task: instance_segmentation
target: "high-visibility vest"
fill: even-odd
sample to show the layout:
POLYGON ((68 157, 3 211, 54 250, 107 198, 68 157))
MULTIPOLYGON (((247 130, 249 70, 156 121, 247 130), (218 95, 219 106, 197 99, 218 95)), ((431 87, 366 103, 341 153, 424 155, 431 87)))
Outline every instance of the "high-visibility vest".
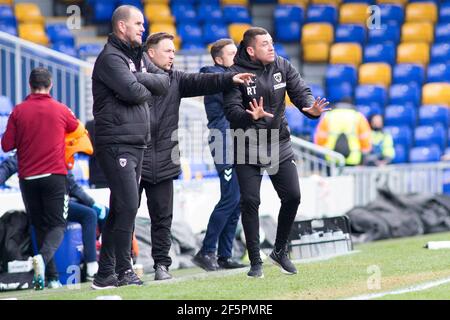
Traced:
POLYGON ((66 166, 69 170, 73 168, 74 164, 74 157, 75 153, 82 152, 92 156, 93 152, 93 147, 87 131, 82 123, 78 119, 78 126, 76 130, 70 133, 66 134, 65 139, 65 160, 66 166))
POLYGON ((387 158, 392 159, 395 157, 395 149, 394 149, 392 136, 388 133, 385 133, 381 131, 377 131, 373 130, 371 134, 372 148, 373 146, 372 153, 374 154, 378 154, 383 156, 383 158, 387 158))

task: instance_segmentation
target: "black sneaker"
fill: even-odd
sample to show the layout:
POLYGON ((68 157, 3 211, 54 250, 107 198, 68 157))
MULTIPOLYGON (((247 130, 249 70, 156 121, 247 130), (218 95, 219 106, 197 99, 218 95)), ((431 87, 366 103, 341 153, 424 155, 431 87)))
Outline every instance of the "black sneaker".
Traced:
POLYGON ((264 278, 263 270, 262 268, 262 264, 258 264, 254 265, 251 265, 249 272, 247 274, 248 277, 253 278, 264 278))
POLYGON ((91 286, 91 288, 97 290, 110 289, 118 287, 118 280, 116 275, 115 274, 107 276, 108 277, 102 277, 97 273, 94 277, 93 282, 91 286))
POLYGON ((168 280, 173 278, 171 274, 168 272, 168 268, 167 267, 163 265, 157 264, 155 270, 155 275, 154 280, 157 281, 168 280))
POLYGON ((219 258, 217 262, 220 268, 223 269, 234 269, 246 267, 247 265, 239 263, 239 262, 234 260, 231 258, 227 258, 225 259, 219 258))
POLYGON ((118 281, 118 286, 136 285, 139 286, 143 285, 143 282, 136 274, 132 269, 129 269, 127 270, 121 274, 119 274, 118 281))
POLYGON ((194 257, 192 260, 196 265, 203 269, 207 271, 217 271, 219 268, 216 257, 214 253, 210 253, 205 255, 200 252, 198 252, 194 257))
POLYGON ((288 256, 288 252, 286 248, 278 250, 274 249, 269 256, 269 258, 275 265, 279 266, 282 272, 286 274, 297 274, 297 270, 293 263, 289 260, 288 256))

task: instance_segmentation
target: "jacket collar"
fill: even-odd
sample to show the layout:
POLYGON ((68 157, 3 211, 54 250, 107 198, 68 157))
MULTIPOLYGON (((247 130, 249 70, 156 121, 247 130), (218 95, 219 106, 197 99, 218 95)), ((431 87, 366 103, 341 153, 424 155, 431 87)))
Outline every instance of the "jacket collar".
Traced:
POLYGON ((131 59, 136 66, 141 66, 141 60, 143 56, 143 50, 142 46, 133 47, 128 43, 118 38, 114 33, 110 33, 108 37, 108 43, 109 43, 116 48, 124 53, 127 57, 131 59))

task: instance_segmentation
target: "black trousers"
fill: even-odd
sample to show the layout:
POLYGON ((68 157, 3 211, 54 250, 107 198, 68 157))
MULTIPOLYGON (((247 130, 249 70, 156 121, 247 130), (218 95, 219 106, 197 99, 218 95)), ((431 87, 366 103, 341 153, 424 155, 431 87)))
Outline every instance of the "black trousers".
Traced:
MULTIPOLYGON (((262 261, 260 257, 259 220, 258 212, 260 203, 260 188, 263 175, 260 167, 252 165, 242 164, 236 166, 236 170, 238 177, 241 195, 241 215, 249 258, 252 265, 261 264, 262 261)), ((300 201, 300 192, 299 181, 296 164, 291 158, 279 164, 279 169, 276 174, 269 175, 272 183, 281 201, 281 207, 279 212, 278 219, 275 247, 278 250, 286 246, 297 211, 300 201)))
POLYGON ((56 251, 60 245, 63 239, 66 226, 66 220, 68 212, 68 204, 69 198, 67 194, 66 179, 66 175, 52 175, 42 178, 30 180, 20 179, 20 186, 26 210, 35 231, 38 252, 42 255, 46 268, 46 275, 47 279, 58 279, 58 273, 53 258, 56 251))
POLYGON ((171 229, 173 214, 173 179, 168 179, 156 184, 152 184, 143 180, 140 183, 140 196, 145 189, 147 200, 147 205, 151 221, 151 231, 152 253, 152 257, 154 261, 154 269, 158 263, 167 267, 171 265, 172 261, 169 255, 169 253, 171 246, 171 229))
POLYGON ((100 254, 98 274, 103 277, 116 273, 120 274, 127 270, 132 268, 131 263, 131 257, 132 235, 139 202, 139 194, 138 189, 142 166, 142 162, 144 149, 137 148, 132 146, 110 146, 97 148, 96 152, 99 163, 105 174, 111 192, 110 197, 110 211, 103 228, 102 237, 102 246, 100 254))

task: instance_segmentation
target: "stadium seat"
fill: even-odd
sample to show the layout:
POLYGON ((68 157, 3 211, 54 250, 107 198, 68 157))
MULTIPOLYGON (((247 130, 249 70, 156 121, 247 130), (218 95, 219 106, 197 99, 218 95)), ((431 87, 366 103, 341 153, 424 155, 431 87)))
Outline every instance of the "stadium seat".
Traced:
POLYGON ((422 88, 422 104, 426 105, 427 104, 441 104, 450 107, 450 83, 426 83, 422 88))
POLYGON ((202 30, 198 24, 194 23, 179 23, 181 24, 177 24, 177 35, 179 35, 183 44, 184 41, 190 43, 203 44, 204 46, 202 34, 202 30))
POLYGON ((45 46, 49 44, 48 38, 42 25, 43 24, 20 23, 18 29, 18 33, 20 38, 45 46))
POLYGON ((393 69, 393 83, 396 84, 400 83, 405 84, 415 83, 417 86, 421 87, 424 82, 425 78, 425 74, 424 67, 418 64, 396 64, 393 69))
MULTIPOLYGON (((0 116, 9 116, 13 108, 13 106, 12 102, 10 98, 6 96, 0 96, 0 116)), ((4 133, 2 132, 0 132, 0 133, 4 133)))
POLYGON ((330 53, 330 64, 352 64, 358 66, 362 61, 362 50, 360 45, 356 43, 336 43, 331 46, 330 53))
POLYGON ((247 6, 249 5, 249 1, 247 0, 221 0, 222 5, 236 5, 247 6))
POLYGON ((78 54, 76 48, 72 45, 60 42, 52 44, 51 48, 62 53, 69 55, 73 57, 78 57, 78 54))
POLYGON ((356 86, 357 82, 357 72, 356 67, 352 65, 338 64, 333 65, 328 65, 325 76, 325 81, 326 87, 339 85, 343 83, 347 83, 352 86, 356 86))
POLYGON ((19 23, 25 23, 29 24, 33 23, 38 24, 43 24, 45 19, 44 18, 41 13, 40 9, 38 5, 34 3, 17 3, 15 6, 15 14, 16 18, 19 23))
POLYGON ((304 17, 305 15, 304 8, 300 6, 294 5, 278 5, 275 7, 274 16, 274 22, 275 24, 280 22, 289 21, 295 21, 301 24, 302 23, 304 22, 304 17))
POLYGON ((376 0, 376 3, 379 4, 396 4, 404 6, 405 5, 408 3, 408 0, 376 0))
POLYGON ((359 24, 366 25, 369 15, 368 8, 367 4, 361 3, 345 3, 340 6, 339 19, 339 23, 344 24, 359 24))
POLYGON ((441 154, 439 147, 435 146, 431 146, 429 147, 415 147, 410 150, 409 161, 412 163, 435 162, 437 162, 440 160, 441 154))
POLYGON ((252 22, 251 17, 249 11, 247 7, 234 5, 232 6, 223 6, 223 15, 225 22, 229 24, 232 23, 240 23, 251 24, 252 22))
POLYGON ((436 25, 435 28, 435 43, 450 43, 450 22, 446 23, 441 23, 436 25))
POLYGON ((430 22, 434 24, 437 20, 438 16, 438 9, 435 3, 431 2, 422 2, 418 3, 409 3, 406 7, 406 22, 430 22))
POLYGON ((285 111, 286 119, 290 128, 292 133, 296 136, 303 135, 304 133, 303 128, 304 130, 304 117, 299 111, 296 107, 290 106, 292 107, 286 107, 285 111))
POLYGON ((354 42, 358 43, 362 46, 366 43, 366 30, 363 25, 353 24, 341 24, 336 27, 335 32, 335 43, 342 42, 354 42))
POLYGON ((197 17, 199 21, 200 22, 211 23, 215 23, 224 22, 223 15, 221 8, 219 5, 206 4, 198 7, 197 17))
POLYGON ((410 42, 421 42, 432 43, 434 40, 434 25, 429 22, 408 22, 403 25, 401 31, 401 40, 403 43, 410 42))
POLYGON ((378 28, 368 29, 368 42, 373 44, 380 43, 391 43, 395 45, 399 43, 401 35, 401 30, 398 24, 383 24, 378 28))
POLYGON ((114 2, 112 2, 104 0, 105 1, 95 1, 92 3, 93 19, 94 23, 106 23, 111 21, 111 17, 116 6, 114 2))
POLYGON ((302 31, 302 35, 301 40, 302 44, 312 43, 319 42, 323 42, 329 44, 334 41, 334 33, 333 26, 328 23, 308 23, 303 26, 302 31))
POLYGON ((171 13, 170 7, 166 4, 159 4, 147 3, 144 8, 144 14, 146 18, 150 21, 150 24, 157 23, 169 23, 173 24, 174 22, 174 18, 171 13))
POLYGON ((390 87, 389 92, 390 100, 390 104, 397 105, 401 105, 405 106, 407 105, 414 106, 416 109, 420 105, 421 91, 419 87, 414 84, 394 84, 390 87))
POLYGON ((387 63, 391 65, 395 64, 396 53, 395 50, 395 45, 392 43, 386 43, 382 44, 369 44, 365 46, 364 51, 364 56, 363 63, 376 62, 383 62, 387 63))
MULTIPOLYGON (((143 11, 143 4, 141 0, 120 0, 116 1, 116 7, 123 5, 131 5, 136 7, 140 10, 143 11)), ((72 0, 68 0, 70 1, 72 0)))
POLYGON ((411 106, 405 105, 388 105, 385 110, 384 121, 386 126, 407 126, 413 129, 416 125, 416 119, 417 117, 415 108, 411 106))
POLYGON ((0 30, 11 35, 17 36, 18 35, 17 28, 15 24, 6 23, 2 21, 0 21, 0 30))
POLYGON ((325 92, 323 86, 319 85, 320 84, 310 83, 312 84, 308 84, 314 97, 325 97, 325 92))
POLYGON ((319 5, 312 4, 308 8, 306 15, 306 22, 311 23, 317 22, 316 23, 322 22, 329 23, 335 25, 338 20, 338 12, 337 8, 333 5, 327 5, 323 4, 319 5))
POLYGON ((355 90, 355 105, 366 105, 377 106, 381 109, 384 110, 385 105, 387 104, 388 98, 387 90, 384 86, 374 85, 358 85, 355 90))
POLYGON ((352 98, 354 94, 354 86, 353 86, 348 83, 342 83, 340 84, 339 84, 327 86, 327 94, 326 96, 327 100, 331 103, 336 103, 340 101, 344 98, 352 98))
POLYGON ((324 63, 328 62, 329 58, 330 45, 328 43, 324 42, 316 42, 314 43, 308 43, 303 45, 303 49, 302 52, 303 56, 303 60, 304 62, 315 63, 324 63))
POLYGON ((279 43, 274 43, 274 48, 277 55, 282 57, 286 59, 286 60, 290 60, 290 57, 283 45, 279 43))
POLYGON ((385 24, 396 23, 394 24, 399 25, 403 24, 404 20, 404 9, 402 5, 391 3, 385 3, 387 4, 383 4, 379 5, 380 11, 380 16, 381 24, 385 24))
POLYGON ((206 44, 207 43, 212 43, 222 38, 229 38, 229 36, 228 29, 226 25, 222 23, 205 23, 203 26, 203 38, 206 44))
POLYGON ((450 2, 446 2, 448 3, 443 3, 440 5, 439 14, 439 22, 442 23, 449 23, 450 21, 450 2))
POLYGON ((281 5, 298 5, 303 7, 306 8, 308 4, 309 0, 278 0, 278 4, 281 5))
POLYGON ((280 22, 276 22, 275 25, 275 37, 277 41, 286 42, 292 42, 299 43, 301 38, 301 25, 299 22, 293 21, 284 21, 280 22))
POLYGON ((430 49, 428 43, 400 43, 397 48, 397 63, 416 63, 424 65, 428 64, 430 60, 430 49))
POLYGON ((359 84, 369 84, 382 85, 388 87, 391 83, 392 77, 392 73, 391 66, 386 63, 364 63, 359 68, 359 84))
POLYGON ((4 22, 10 24, 8 23, 16 24, 16 18, 12 8, 10 5, 4 5, 0 4, 0 21, 4 22))
POLYGON ((383 111, 379 106, 375 105, 356 105, 356 109, 360 112, 368 119, 369 119, 371 115, 377 114, 382 115, 383 113, 383 111))
POLYGON ((402 145, 399 144, 397 145, 394 144, 395 155, 391 162, 392 164, 407 163, 408 161, 408 157, 409 149, 407 149, 402 145))
POLYGON ((413 130, 408 126, 385 126, 384 129, 386 132, 390 133, 393 139, 394 144, 397 145, 402 145, 405 149, 406 150, 410 151, 408 150, 412 147, 413 141, 413 130))
POLYGON ((436 145, 439 147, 441 152, 443 152, 446 146, 446 142, 447 134, 445 128, 440 124, 436 124, 434 125, 430 125, 418 126, 414 131, 415 146, 427 146, 436 145))
POLYGON ((313 4, 318 4, 333 5, 337 7, 342 3, 342 0, 311 0, 310 3, 313 4))
POLYGON ((72 48, 75 44, 75 40, 74 37, 72 33, 68 28, 66 23, 56 23, 52 24, 47 24, 46 28, 46 32, 52 44, 58 43, 62 43, 67 46, 72 46, 72 48))
POLYGON ((182 24, 189 23, 196 23, 198 22, 197 15, 196 11, 193 5, 189 4, 173 4, 171 7, 171 12, 173 17, 174 17, 177 24, 182 23, 182 24))
POLYGON ((450 44, 448 43, 440 43, 438 44, 434 44, 431 48, 431 63, 450 63, 450 44))
POLYGON ((101 51, 103 49, 104 45, 99 43, 87 43, 83 44, 80 44, 78 48, 78 54, 81 59, 86 59, 90 57, 97 57, 101 51))
POLYGON ((428 66, 427 73, 427 82, 446 82, 450 83, 450 65, 442 63, 438 63, 436 64, 431 64, 428 66))
POLYGON ((167 32, 173 35, 176 35, 177 33, 175 25, 171 23, 151 23, 149 29, 151 34, 152 33, 163 32, 167 32))
POLYGON ((437 105, 424 105, 419 108, 419 125, 428 125, 433 126, 436 124, 441 124, 444 128, 448 128, 450 123, 450 111, 447 106, 437 105))
POLYGON ((228 32, 231 39, 238 45, 243 38, 243 34, 244 34, 246 30, 247 30, 252 27, 251 26, 250 24, 240 23, 235 23, 228 25, 228 32))

